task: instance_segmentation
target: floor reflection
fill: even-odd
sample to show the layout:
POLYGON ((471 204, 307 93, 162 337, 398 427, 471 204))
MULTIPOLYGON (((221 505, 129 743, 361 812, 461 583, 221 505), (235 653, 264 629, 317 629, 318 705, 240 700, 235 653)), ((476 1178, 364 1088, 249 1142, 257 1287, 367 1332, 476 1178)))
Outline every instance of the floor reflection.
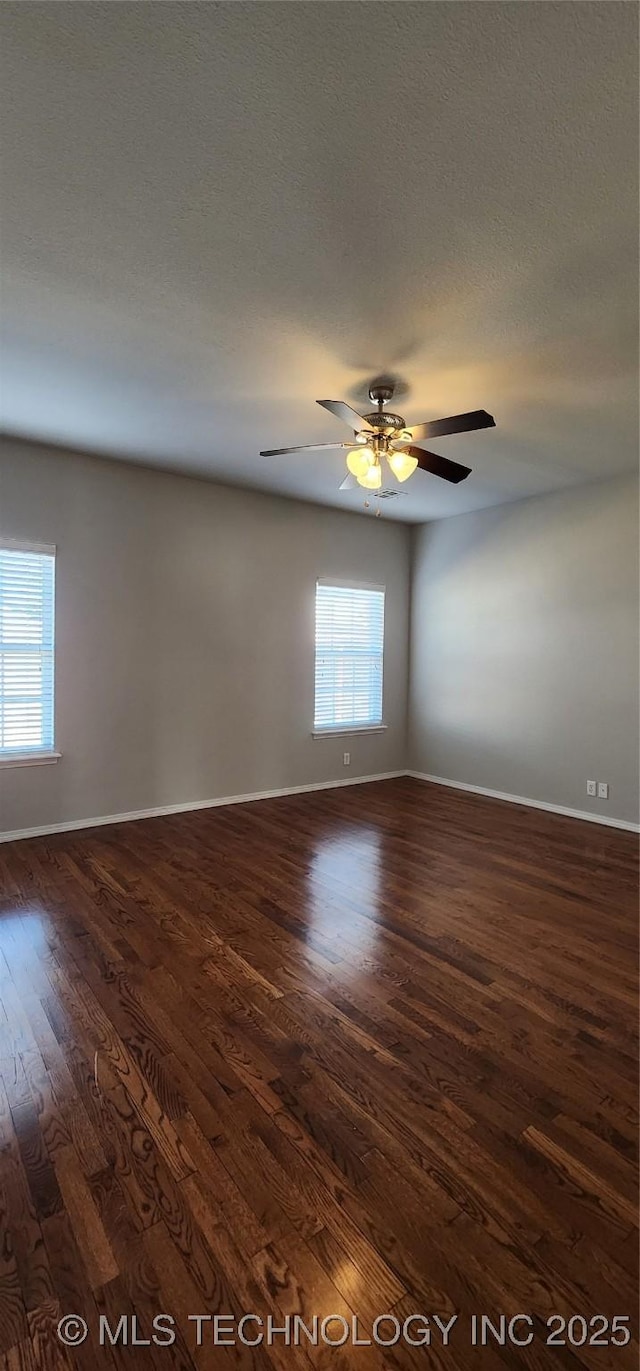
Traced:
POLYGON ((38 903, 19 905, 6 900, 0 908, 0 998, 11 982, 22 991, 38 991, 43 984, 50 989, 44 970, 51 958, 51 941, 53 932, 49 915, 38 903))
POLYGON ((352 950, 372 952, 378 937, 378 919, 382 879, 380 833, 372 826, 362 825, 345 834, 344 830, 338 835, 321 838, 311 859, 307 877, 307 911, 309 935, 308 940, 317 944, 318 938, 338 952, 347 942, 352 950))

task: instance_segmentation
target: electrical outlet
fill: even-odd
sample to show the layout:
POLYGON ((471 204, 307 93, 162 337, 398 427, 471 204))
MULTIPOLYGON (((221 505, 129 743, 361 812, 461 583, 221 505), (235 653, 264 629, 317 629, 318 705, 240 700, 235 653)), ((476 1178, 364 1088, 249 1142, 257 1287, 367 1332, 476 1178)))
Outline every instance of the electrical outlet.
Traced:
POLYGON ((597 792, 598 798, 604 799, 608 799, 609 795, 609 787, 608 783, 599 782, 597 786, 597 792))
POLYGON ((586 789, 587 795, 594 797, 597 795, 597 785, 596 781, 592 780, 587 780, 586 785, 586 789))
POLYGON ((347 766, 350 765, 350 752, 343 752, 343 765, 347 766))

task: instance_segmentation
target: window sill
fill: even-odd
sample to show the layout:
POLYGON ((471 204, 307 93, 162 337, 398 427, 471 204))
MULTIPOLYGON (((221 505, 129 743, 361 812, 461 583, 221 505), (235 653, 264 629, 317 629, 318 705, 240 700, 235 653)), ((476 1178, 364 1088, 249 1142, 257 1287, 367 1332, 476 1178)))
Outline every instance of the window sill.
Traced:
POLYGON ((0 770, 17 767, 54 764, 60 759, 61 753, 53 751, 36 753, 17 753, 0 756, 0 770))
POLYGON ((372 734, 381 733, 387 730, 387 725, 383 724, 376 725, 363 725, 343 726, 312 731, 312 737, 316 739, 321 738, 345 736, 351 736, 357 734, 372 734))

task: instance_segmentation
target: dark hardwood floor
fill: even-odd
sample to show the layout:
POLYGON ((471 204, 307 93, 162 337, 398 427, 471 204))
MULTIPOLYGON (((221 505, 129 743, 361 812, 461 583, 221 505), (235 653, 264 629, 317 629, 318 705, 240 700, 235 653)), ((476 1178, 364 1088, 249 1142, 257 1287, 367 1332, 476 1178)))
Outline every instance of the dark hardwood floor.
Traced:
MULTIPOLYGON (((631 834, 403 779, 30 840, 0 847, 1 1139, 0 1337, 10 1371, 39 1366, 203 1366, 417 1368, 626 1368, 636 1365, 636 1015, 637 839, 631 834), (300 1346, 213 1346, 213 1323, 202 1323, 202 1348, 188 1314, 256 1314, 282 1328, 286 1315, 358 1317, 360 1338, 387 1311, 430 1316, 431 1346, 316 1346, 300 1332, 300 1346), (472 1346, 471 1315, 533 1317, 531 1344, 472 1346), (136 1314, 138 1346, 98 1345, 101 1313, 112 1328, 136 1314), (55 1334, 59 1319, 73 1312, 87 1321, 89 1336, 67 1351, 55 1334), (176 1319, 173 1345, 140 1344, 161 1311, 176 1319), (625 1343, 615 1316, 630 1316, 631 1343, 625 1343), (434 1315, 445 1324, 456 1313, 446 1348, 434 1315)), ((325 1331, 336 1342, 343 1328, 336 1320, 325 1331)), ((378 1335, 390 1340, 395 1326, 387 1320, 378 1335)))

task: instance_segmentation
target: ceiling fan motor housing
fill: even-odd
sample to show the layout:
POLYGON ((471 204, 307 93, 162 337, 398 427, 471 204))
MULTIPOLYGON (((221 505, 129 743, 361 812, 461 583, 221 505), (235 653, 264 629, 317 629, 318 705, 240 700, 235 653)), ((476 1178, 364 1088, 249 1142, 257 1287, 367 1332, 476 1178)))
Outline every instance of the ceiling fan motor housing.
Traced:
POLYGON ((363 415, 362 418, 370 427, 385 430, 401 431, 405 429, 405 421, 403 417, 393 413, 380 410, 372 413, 363 415))

